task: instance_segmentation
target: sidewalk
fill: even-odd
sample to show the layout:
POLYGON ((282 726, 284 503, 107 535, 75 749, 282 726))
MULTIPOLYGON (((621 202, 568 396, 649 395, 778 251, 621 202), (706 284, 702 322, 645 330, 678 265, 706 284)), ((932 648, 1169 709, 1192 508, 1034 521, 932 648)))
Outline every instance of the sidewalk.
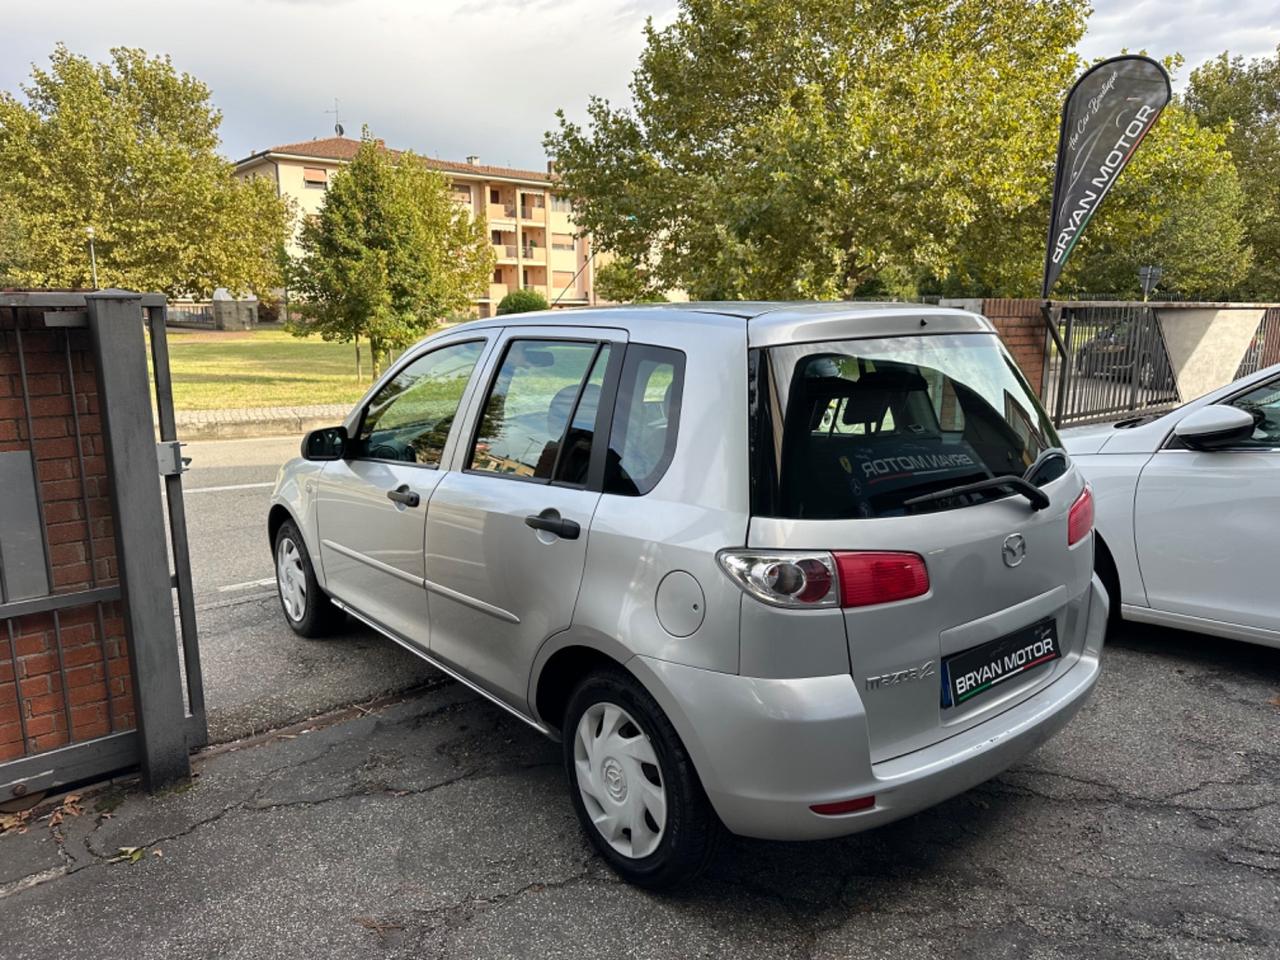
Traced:
POLYGON ((183 441, 298 435, 315 428, 335 425, 343 421, 351 409, 351 404, 323 404, 321 405, 180 411, 176 413, 177 435, 183 441))

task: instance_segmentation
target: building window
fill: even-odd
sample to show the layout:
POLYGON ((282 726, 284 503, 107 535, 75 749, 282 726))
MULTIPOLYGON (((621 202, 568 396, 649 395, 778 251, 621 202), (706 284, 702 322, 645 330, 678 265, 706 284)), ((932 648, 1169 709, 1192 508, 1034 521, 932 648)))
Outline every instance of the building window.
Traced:
POLYGON ((327 170, 324 168, 304 167, 303 172, 303 182, 306 187, 324 189, 327 185, 327 170))
POLYGON ((552 238, 552 245, 555 250, 564 251, 571 251, 575 250, 575 242, 572 234, 553 233, 552 238))
POLYGON ((496 204, 500 203, 500 193, 498 189, 492 188, 489 194, 489 203, 496 204))
POLYGON ((451 189, 454 201, 462 202, 470 204, 472 199, 472 191, 469 185, 455 183, 451 185, 451 189))
POLYGON ((553 194, 552 199, 552 210, 557 212, 572 213, 572 204, 569 198, 557 194, 553 194))
POLYGON ((503 282, 502 277, 502 271, 500 268, 494 270, 493 278, 493 282, 499 284, 503 282))

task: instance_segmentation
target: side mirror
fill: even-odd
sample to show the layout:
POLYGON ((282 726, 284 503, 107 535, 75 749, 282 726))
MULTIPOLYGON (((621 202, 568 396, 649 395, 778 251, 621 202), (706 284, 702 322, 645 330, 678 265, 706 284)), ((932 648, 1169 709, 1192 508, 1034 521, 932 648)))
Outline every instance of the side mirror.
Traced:
POLYGON ((1200 409, 1183 418, 1174 428, 1174 434, 1189 447, 1200 450, 1211 450, 1241 443, 1250 440, 1256 427, 1253 415, 1237 407, 1215 404, 1200 409))
POLYGON ((348 441, 348 436, 345 426, 340 425, 335 427, 330 427, 313 430, 306 434, 302 442, 301 455, 306 461, 334 461, 343 459, 348 441))

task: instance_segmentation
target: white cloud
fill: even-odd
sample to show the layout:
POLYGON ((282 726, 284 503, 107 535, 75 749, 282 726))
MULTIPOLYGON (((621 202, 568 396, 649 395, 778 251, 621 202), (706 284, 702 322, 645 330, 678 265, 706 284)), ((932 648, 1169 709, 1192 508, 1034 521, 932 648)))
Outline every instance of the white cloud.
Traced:
MULTIPOLYGON (((171 54, 176 64, 208 83, 223 114, 224 151, 233 158, 276 144, 330 134, 333 97, 341 100, 341 118, 349 134, 357 134, 363 122, 392 144, 455 159, 475 152, 486 162, 539 168, 544 162, 540 141, 560 106, 579 119, 590 93, 625 103, 628 83, 643 41, 641 30, 646 15, 669 21, 675 0, 113 0, 48 0, 42 3, 7 4, 5 56, 0 63, 0 88, 12 90, 28 75, 30 62, 44 62, 57 41, 97 59, 112 46, 128 45, 171 54)), ((1191 67, 1226 48, 1249 56, 1273 52, 1280 36, 1274 0, 1241 0, 1230 7, 1205 0, 1095 0, 1096 12, 1080 52, 1092 58, 1144 47, 1155 56, 1181 50, 1191 67)))

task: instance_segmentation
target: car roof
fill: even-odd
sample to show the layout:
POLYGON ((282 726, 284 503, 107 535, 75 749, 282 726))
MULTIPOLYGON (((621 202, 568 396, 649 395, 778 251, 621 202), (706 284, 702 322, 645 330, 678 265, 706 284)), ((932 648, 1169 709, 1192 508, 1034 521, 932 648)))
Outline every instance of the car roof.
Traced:
POLYGON ((692 302, 598 307, 505 315, 472 322, 469 326, 547 326, 580 325, 619 327, 639 333, 648 322, 678 320, 683 323, 705 323, 722 327, 726 321, 740 321, 746 326, 751 346, 765 346, 853 337, 873 337, 928 333, 992 333, 995 328, 982 316, 968 311, 925 304, 837 301, 829 302, 721 301, 692 302))

